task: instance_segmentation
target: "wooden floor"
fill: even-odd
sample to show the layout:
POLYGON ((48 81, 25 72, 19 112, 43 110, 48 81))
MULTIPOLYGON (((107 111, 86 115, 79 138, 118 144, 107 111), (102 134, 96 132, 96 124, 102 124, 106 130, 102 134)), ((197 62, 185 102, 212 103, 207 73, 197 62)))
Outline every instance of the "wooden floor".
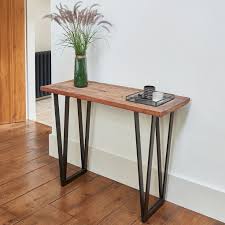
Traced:
MULTIPOLYGON (((139 219, 139 206, 138 191, 108 179, 89 172, 64 188, 60 187, 58 173, 58 165, 56 160, 48 156, 48 138, 49 128, 45 126, 32 122, 28 122, 9 126, 0 126, 0 224, 43 225, 57 225, 61 224, 68 225, 138 225, 142 224, 139 219)), ((146 224, 159 225, 221 225, 224 224, 170 203, 166 203, 146 224)), ((69 165, 69 171, 72 172, 77 169, 69 165)))

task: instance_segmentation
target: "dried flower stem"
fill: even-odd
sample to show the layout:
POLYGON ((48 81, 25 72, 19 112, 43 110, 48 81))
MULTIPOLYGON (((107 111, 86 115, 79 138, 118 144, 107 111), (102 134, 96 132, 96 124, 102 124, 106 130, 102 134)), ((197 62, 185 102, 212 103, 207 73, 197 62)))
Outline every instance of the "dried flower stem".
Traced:
POLYGON ((63 30, 63 37, 62 44, 67 47, 72 47, 75 51, 76 55, 86 55, 86 51, 90 44, 104 36, 104 32, 110 32, 110 28, 112 27, 112 24, 104 19, 104 17, 98 10, 99 4, 94 4, 89 7, 81 8, 83 2, 79 0, 74 6, 72 11, 65 5, 60 4, 59 6, 56 6, 58 12, 47 15, 43 18, 49 18, 57 23, 63 30))

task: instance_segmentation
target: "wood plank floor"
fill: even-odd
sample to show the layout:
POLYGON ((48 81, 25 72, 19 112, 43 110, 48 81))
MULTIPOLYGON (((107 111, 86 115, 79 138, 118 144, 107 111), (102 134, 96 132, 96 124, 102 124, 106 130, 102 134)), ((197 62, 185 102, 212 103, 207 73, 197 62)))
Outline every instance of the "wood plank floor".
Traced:
MULTIPOLYGON (((139 200, 138 191, 93 173, 89 172, 72 183, 62 188, 59 183, 57 160, 48 156, 48 136, 50 129, 42 124, 31 122, 17 124, 0 126, 0 225, 18 224, 25 225, 58 225, 62 224, 67 225, 138 225, 142 224, 139 218, 139 200)), ((168 202, 146 223, 154 225, 222 225, 223 223, 214 220, 168 202)), ((71 173, 78 169, 73 166, 69 166, 68 171, 71 173)))

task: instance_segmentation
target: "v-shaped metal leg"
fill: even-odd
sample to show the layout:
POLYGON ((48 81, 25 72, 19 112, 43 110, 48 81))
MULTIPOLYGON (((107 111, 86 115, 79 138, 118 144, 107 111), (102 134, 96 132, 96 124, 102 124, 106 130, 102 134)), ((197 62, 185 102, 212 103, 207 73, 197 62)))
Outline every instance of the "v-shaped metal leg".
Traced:
POLYGON ((174 115, 173 111, 170 115, 169 127, 167 144, 166 157, 164 171, 164 176, 162 173, 161 151, 160 130, 159 117, 152 116, 151 128, 150 135, 149 154, 148 159, 147 170, 146 187, 144 191, 143 170, 142 158, 141 145, 141 139, 140 130, 139 113, 134 112, 135 127, 136 141, 137 153, 138 169, 138 173, 140 193, 140 198, 141 214, 142 222, 146 222, 163 204, 165 200, 166 189, 167 185, 168 169, 170 152, 172 135, 173 123, 174 119, 174 115), (156 203, 149 207, 149 199, 151 179, 153 157, 154 143, 155 136, 156 134, 157 154, 158 171, 159 191, 159 198, 156 203))
POLYGON ((60 117, 59 106, 58 95, 54 94, 55 115, 56 123, 57 141, 58 149, 59 163, 60 175, 61 185, 64 186, 77 178, 87 172, 88 151, 89 139, 90 124, 91 108, 91 102, 87 101, 86 127, 85 132, 85 139, 84 136, 83 125, 81 100, 77 98, 79 130, 80 142, 81 159, 82 167, 79 171, 72 175, 68 177, 67 176, 67 165, 68 145, 68 141, 69 119, 69 115, 70 97, 66 96, 65 99, 65 108, 64 127, 64 131, 63 146, 62 143, 61 128, 60 117))

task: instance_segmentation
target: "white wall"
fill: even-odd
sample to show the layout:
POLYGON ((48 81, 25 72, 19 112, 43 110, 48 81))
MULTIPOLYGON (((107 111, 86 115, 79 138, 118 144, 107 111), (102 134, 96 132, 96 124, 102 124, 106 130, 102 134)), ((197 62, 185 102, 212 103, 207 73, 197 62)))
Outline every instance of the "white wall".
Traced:
MULTIPOLYGON (((88 56, 89 72, 89 79, 93 80, 142 88, 146 84, 153 84, 160 90, 191 97, 193 103, 176 114, 174 140, 169 173, 170 177, 168 200, 221 220, 225 221, 225 162, 224 140, 225 130, 225 108, 223 104, 225 97, 223 90, 225 81, 225 16, 224 12, 225 2, 221 0, 170 0, 125 0, 121 1, 105 0, 99 0, 105 14, 114 25, 111 37, 107 43, 99 43, 90 49, 88 56)), ((132 113, 99 105, 95 105, 93 110, 91 138, 90 143, 92 149, 112 156, 112 161, 116 156, 123 161, 136 162, 136 155, 133 118, 132 113)), ((52 28, 53 72, 53 83, 73 78, 73 50, 62 51, 57 44, 61 30, 54 24, 52 28)), ((148 117, 142 116, 142 129, 144 158, 146 162, 148 148, 149 126, 150 122, 148 117)), ((124 181, 111 172, 116 168, 96 169, 93 164, 93 170, 117 180, 124 181)), ((70 138, 71 143, 75 143, 79 139, 75 137, 73 128, 77 125, 72 117, 71 121, 70 138)), ((50 153, 56 156, 55 139, 54 133, 51 138, 50 153)), ((123 182, 135 186, 134 176, 129 174, 131 180, 123 182)), ((52 9, 55 5, 62 0, 52 0, 52 9)), ((167 119, 163 119, 163 127, 165 127, 167 119)), ((100 159, 96 164, 103 163, 100 159)), ((74 103, 72 110, 74 116, 74 103)), ((166 129, 162 133, 166 135, 166 129)), ((65 0, 63 2, 72 3, 65 0)))
POLYGON ((46 51, 51 50, 51 21, 47 19, 43 19, 44 16, 50 13, 51 9, 51 1, 49 0, 36 0, 37 2, 36 12, 35 33, 35 48, 36 52, 42 51, 46 51))

